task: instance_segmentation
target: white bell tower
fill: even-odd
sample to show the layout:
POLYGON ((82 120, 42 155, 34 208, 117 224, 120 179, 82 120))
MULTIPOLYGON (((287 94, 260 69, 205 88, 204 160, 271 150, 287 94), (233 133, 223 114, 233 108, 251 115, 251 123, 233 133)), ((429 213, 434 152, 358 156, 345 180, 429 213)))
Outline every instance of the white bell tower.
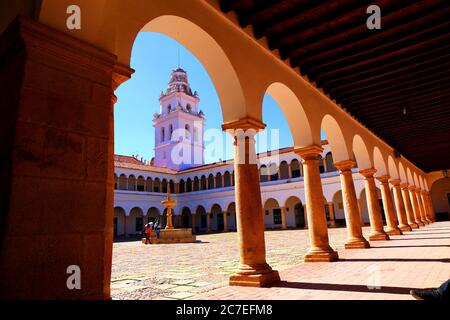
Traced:
POLYGON ((196 91, 193 94, 188 81, 187 72, 180 68, 172 71, 169 83, 166 92, 162 92, 159 99, 160 103, 160 112, 154 114, 153 125, 155 129, 155 155, 154 166, 163 167, 178 171, 200 165, 204 165, 204 132, 205 120, 203 112, 198 110, 199 97, 196 91))

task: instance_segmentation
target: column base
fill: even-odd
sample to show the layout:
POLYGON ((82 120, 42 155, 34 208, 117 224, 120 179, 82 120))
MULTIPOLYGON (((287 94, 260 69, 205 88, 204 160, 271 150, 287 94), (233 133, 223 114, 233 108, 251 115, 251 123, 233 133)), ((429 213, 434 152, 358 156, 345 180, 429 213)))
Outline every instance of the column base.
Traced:
POLYGON ((377 233, 372 233, 369 237, 369 241, 375 241, 390 240, 390 239, 387 233, 383 232, 375 232, 377 233))
POLYGON ((345 244, 345 249, 355 249, 370 248, 370 244, 366 239, 362 238, 363 239, 359 239, 351 240, 346 243, 345 244))
POLYGON ((416 223, 419 227, 423 227, 426 225, 422 222, 416 222, 416 223))
POLYGON ((391 228, 393 229, 387 229, 386 232, 388 235, 401 235, 403 234, 399 228, 391 228))
POLYGON ((235 274, 230 276, 229 281, 229 285, 232 286, 258 287, 266 286, 272 283, 280 281, 280 277, 278 271, 272 270, 267 273, 250 275, 240 274, 235 274))
POLYGON ((408 225, 412 228, 410 229, 418 229, 419 227, 416 223, 412 223, 408 225))
POLYGON ((424 220, 422 220, 422 223, 424 223, 424 225, 428 225, 430 223, 428 221, 424 220))
POLYGON ((411 226, 407 225, 399 225, 399 229, 403 232, 407 232, 412 231, 412 230, 411 226))
POLYGON ((325 250, 319 251, 320 250, 315 251, 311 251, 306 254, 304 258, 305 263, 306 262, 332 262, 337 261, 339 260, 338 253, 332 249, 330 248, 329 250, 325 250))

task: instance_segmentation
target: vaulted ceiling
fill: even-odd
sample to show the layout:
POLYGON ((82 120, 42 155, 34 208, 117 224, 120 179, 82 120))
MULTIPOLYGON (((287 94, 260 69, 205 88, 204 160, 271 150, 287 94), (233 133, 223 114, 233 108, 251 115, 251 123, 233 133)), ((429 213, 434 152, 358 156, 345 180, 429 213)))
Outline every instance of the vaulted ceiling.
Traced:
POLYGON ((233 11, 237 14, 241 28, 252 24, 255 38, 267 37, 270 49, 278 49, 283 60, 288 59, 292 68, 299 67, 300 72, 365 126, 426 172, 450 168, 450 1, 446 0, 279 0, 221 0, 220 5, 223 12, 233 11), (381 10, 381 29, 370 30, 366 24, 370 14, 366 13, 368 5, 378 5, 381 10))

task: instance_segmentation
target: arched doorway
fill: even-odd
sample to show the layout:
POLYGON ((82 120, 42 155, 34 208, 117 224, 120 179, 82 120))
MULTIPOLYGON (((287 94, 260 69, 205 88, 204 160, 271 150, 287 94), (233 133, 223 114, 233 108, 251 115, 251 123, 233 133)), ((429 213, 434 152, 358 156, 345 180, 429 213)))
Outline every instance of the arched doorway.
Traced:
POLYGON ((214 204, 211 209, 212 221, 211 220, 212 230, 221 231, 225 230, 224 229, 224 219, 222 210, 219 204, 214 204))
POLYGON ((114 237, 120 236, 125 234, 125 228, 124 230, 125 222, 125 210, 121 207, 115 207, 114 210, 114 218, 113 227, 114 237))
POLYGON ((192 221, 192 217, 191 210, 187 207, 183 207, 181 217, 181 223, 183 228, 191 228, 192 221))
POLYGON ((432 184, 430 192, 432 203, 433 208, 436 215, 436 221, 442 221, 450 219, 450 178, 442 178, 437 180, 432 184))

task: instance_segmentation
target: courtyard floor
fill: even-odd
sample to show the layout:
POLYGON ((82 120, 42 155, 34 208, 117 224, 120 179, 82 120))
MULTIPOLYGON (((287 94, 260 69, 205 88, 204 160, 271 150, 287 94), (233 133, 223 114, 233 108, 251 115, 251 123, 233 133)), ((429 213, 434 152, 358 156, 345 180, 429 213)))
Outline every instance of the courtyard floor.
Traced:
MULTIPOLYGON (((401 236, 392 236, 390 241, 371 242, 372 249, 345 250, 346 228, 329 229, 330 244, 339 252, 340 261, 333 263, 303 263, 303 257, 308 248, 308 230, 266 231, 267 262, 275 269, 279 271, 282 281, 267 288, 228 287, 228 278, 238 266, 237 234, 233 232, 197 236, 198 243, 185 244, 143 245, 140 241, 114 242, 111 292, 113 299, 322 299, 413 299, 409 294, 409 288, 435 287, 450 278, 450 222, 438 222, 421 229, 406 233, 401 236)), ((366 237, 370 231, 369 227, 364 227, 363 231, 366 237)))

